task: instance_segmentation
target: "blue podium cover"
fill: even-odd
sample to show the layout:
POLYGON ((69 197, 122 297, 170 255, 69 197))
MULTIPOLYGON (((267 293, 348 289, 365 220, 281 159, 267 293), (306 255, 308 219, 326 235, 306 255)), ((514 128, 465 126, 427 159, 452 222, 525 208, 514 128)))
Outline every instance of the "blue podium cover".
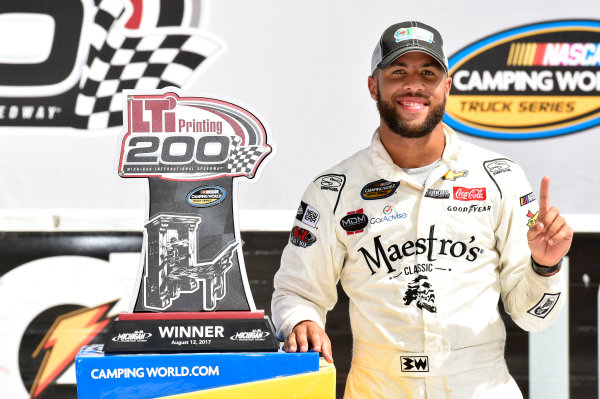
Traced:
POLYGON ((249 382, 319 370, 319 356, 317 352, 297 353, 270 352, 266 353, 180 353, 158 354, 125 354, 111 355, 103 353, 101 345, 89 345, 81 349, 75 359, 78 395, 79 399, 106 398, 116 399, 125 398, 152 398, 191 392, 200 390, 249 382))

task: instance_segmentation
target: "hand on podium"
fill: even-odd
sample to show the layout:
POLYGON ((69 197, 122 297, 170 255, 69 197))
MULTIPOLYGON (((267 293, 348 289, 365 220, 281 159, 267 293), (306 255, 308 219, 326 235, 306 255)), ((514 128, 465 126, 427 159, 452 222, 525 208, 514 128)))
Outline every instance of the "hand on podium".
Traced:
POLYGON ((330 339, 322 328, 316 323, 308 319, 297 324, 286 339, 284 345, 284 350, 287 352, 301 352, 307 352, 310 346, 315 352, 321 352, 325 360, 330 363, 333 363, 331 344, 330 339))

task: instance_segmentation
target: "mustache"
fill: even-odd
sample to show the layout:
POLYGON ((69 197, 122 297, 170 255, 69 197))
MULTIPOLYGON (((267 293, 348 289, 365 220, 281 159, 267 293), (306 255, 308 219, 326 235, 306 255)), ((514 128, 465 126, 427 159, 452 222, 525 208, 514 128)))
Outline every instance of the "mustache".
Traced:
POLYGON ((396 96, 397 99, 400 99, 406 97, 415 97, 424 99, 429 101, 430 97, 431 96, 426 96, 425 94, 417 92, 413 93, 414 92, 406 92, 408 93, 404 93, 401 95, 396 96))

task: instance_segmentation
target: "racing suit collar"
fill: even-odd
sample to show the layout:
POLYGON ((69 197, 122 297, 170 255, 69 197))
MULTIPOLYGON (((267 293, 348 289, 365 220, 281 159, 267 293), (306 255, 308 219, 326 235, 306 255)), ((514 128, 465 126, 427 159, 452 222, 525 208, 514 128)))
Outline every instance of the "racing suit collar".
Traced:
MULTIPOLYGON (((404 181, 420 186, 398 166, 393 161, 380 140, 379 127, 373 134, 371 145, 371 156, 373 165, 378 174, 384 179, 395 182, 400 181, 404 181)), ((438 166, 433 174, 439 174, 440 168, 444 169, 442 175, 449 170, 451 164, 457 157, 460 148, 460 144, 456 133, 447 125, 443 123, 445 138, 445 147, 441 158, 443 163, 442 165, 438 166)))

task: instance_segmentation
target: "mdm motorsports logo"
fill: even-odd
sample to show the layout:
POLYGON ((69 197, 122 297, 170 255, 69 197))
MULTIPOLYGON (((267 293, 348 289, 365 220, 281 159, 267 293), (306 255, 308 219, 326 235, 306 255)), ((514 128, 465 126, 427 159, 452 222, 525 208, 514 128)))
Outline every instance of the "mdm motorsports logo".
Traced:
POLYGON ((164 93, 131 95, 127 93, 127 131, 123 139, 118 173, 122 177, 159 177, 172 180, 190 180, 211 179, 226 176, 234 177, 239 176, 254 177, 259 166, 273 148, 268 144, 265 126, 252 112, 230 102, 219 99, 200 97, 181 97, 171 92, 164 93))
POLYGON ((0 49, 0 126, 37 126, 70 127, 81 129, 100 129, 122 125, 122 91, 126 89, 155 89, 170 86, 183 88, 193 81, 193 76, 204 62, 225 46, 200 29, 207 16, 201 0, 2 0, 0 4, 0 33, 11 40, 4 40, 0 49))
POLYGON ((458 131, 477 136, 498 139, 530 139, 556 136, 583 130, 600 125, 600 21, 590 20, 560 20, 522 26, 498 33, 477 41, 456 53, 449 60, 449 73, 453 80, 451 94, 448 99, 445 122, 458 131))

